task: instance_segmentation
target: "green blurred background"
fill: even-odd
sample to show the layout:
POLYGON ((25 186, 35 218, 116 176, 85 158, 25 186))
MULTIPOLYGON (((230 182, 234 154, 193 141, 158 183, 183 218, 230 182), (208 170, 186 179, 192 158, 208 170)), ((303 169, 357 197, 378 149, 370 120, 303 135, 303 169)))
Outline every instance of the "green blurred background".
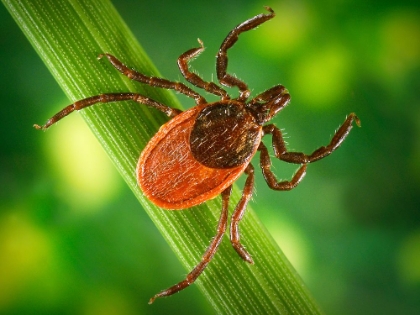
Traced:
MULTIPOLYGON (((270 5, 278 16, 256 30, 243 35, 237 45, 229 53, 229 70, 248 83, 254 95, 278 83, 285 84, 292 96, 292 103, 273 120, 286 133, 289 149, 308 152, 328 142, 333 132, 350 112, 356 112, 362 121, 362 128, 354 128, 343 146, 330 157, 309 166, 307 176, 298 188, 289 192, 272 192, 258 173, 253 207, 302 277, 326 314, 419 314, 420 303, 420 5, 413 1, 327 1, 203 1, 187 2, 125 0, 113 3, 165 78, 176 80, 181 79, 176 63, 177 56, 196 45, 198 36, 208 48, 192 65, 207 81, 215 77, 214 57, 221 42, 232 28, 246 19, 264 11, 263 5, 270 5)), ((146 303, 153 293, 147 283, 164 288, 178 281, 185 272, 78 115, 74 114, 47 133, 35 132, 32 123, 41 123, 69 102, 4 7, 0 6, 1 53, 0 160, 0 314, 157 314, 178 313, 213 314, 211 307, 195 286, 151 306, 146 303)), ((290 178, 296 167, 276 161, 273 167, 280 178, 290 178)), ((191 101, 180 97, 187 108, 192 105, 191 101)))

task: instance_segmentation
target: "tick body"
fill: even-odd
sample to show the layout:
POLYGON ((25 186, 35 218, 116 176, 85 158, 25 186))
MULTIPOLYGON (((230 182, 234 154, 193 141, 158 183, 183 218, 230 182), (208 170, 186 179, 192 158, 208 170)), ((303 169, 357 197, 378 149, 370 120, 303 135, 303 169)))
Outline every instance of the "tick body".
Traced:
POLYGON ((148 303, 152 303, 156 298, 171 295, 191 285, 203 271, 216 252, 228 225, 228 208, 232 185, 240 175, 245 174, 246 179, 241 199, 233 211, 230 222, 230 239, 233 247, 243 260, 253 264, 251 256, 240 243, 239 223, 243 216, 252 194, 254 183, 254 166, 250 163, 253 156, 259 151, 259 164, 264 178, 271 189, 278 190, 290 190, 297 186, 306 174, 307 164, 326 157, 339 147, 350 131, 354 122, 360 126, 360 121, 354 113, 349 114, 342 125, 336 131, 328 145, 321 147, 310 154, 287 151, 281 130, 268 122, 290 102, 290 95, 284 86, 277 85, 248 100, 250 92, 246 83, 227 73, 228 58, 227 51, 235 44, 240 34, 256 27, 275 16, 274 11, 266 6, 268 14, 260 14, 240 24, 229 33, 223 42, 216 57, 216 70, 219 83, 224 86, 239 88, 239 96, 232 99, 223 88, 212 82, 206 82, 196 74, 189 70, 189 61, 203 51, 203 43, 199 40, 200 47, 191 49, 180 56, 178 60, 179 69, 187 81, 195 86, 220 97, 219 101, 208 103, 204 97, 184 84, 142 74, 130 69, 115 57, 109 54, 104 54, 114 67, 124 75, 133 80, 156 87, 175 90, 195 100, 196 106, 184 112, 167 106, 140 94, 132 93, 108 93, 90 97, 71 104, 51 118, 43 126, 33 125, 38 129, 46 129, 75 110, 79 110, 95 104, 129 100, 160 110, 172 119, 163 125, 141 153, 136 172, 138 183, 145 196, 158 206, 170 210, 189 208, 221 195, 222 199, 222 210, 215 235, 200 261, 184 280, 152 297, 148 303), (272 147, 276 158, 286 162, 300 165, 290 180, 278 181, 271 169, 271 160, 266 146, 261 140, 269 134, 272 138, 272 147))
POLYGON ((199 105, 178 115, 162 127, 145 148, 140 157, 137 169, 138 182, 143 193, 154 203, 162 208, 173 209, 185 209, 199 204, 215 197, 232 184, 245 170, 250 160, 257 150, 262 137, 262 127, 257 125, 253 116, 246 111, 237 101, 227 100, 210 104, 199 105))

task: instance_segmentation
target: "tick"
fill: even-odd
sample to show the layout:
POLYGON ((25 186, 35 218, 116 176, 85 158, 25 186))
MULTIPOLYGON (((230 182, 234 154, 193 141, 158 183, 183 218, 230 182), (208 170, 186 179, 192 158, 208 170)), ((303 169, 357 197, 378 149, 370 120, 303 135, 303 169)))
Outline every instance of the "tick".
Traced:
POLYGON ((275 14, 271 8, 265 7, 269 14, 260 14, 236 26, 223 41, 216 57, 216 70, 219 83, 227 87, 236 87, 240 90, 238 97, 232 99, 224 89, 212 82, 205 81, 189 69, 189 61, 200 54, 204 50, 203 43, 199 40, 200 47, 191 49, 181 55, 178 59, 178 65, 182 74, 189 83, 219 97, 219 101, 208 103, 204 97, 184 84, 142 74, 130 69, 115 57, 107 53, 99 56, 105 56, 116 69, 128 78, 156 87, 175 90, 195 100, 196 106, 184 111, 172 108, 147 97, 136 93, 108 93, 90 97, 76 102, 66 107, 51 118, 43 126, 33 125, 37 129, 46 129, 75 110, 79 110, 95 104, 129 100, 157 109, 172 119, 162 126, 141 153, 136 171, 138 183, 145 196, 158 206, 165 209, 175 210, 189 208, 221 195, 222 201, 222 209, 215 236, 203 255, 201 260, 184 280, 152 297, 148 303, 153 303, 156 298, 171 295, 191 285, 203 271, 216 253, 228 224, 228 207, 233 183, 243 172, 247 176, 242 195, 232 214, 230 222, 230 240, 233 247, 242 259, 253 265, 253 260, 240 241, 239 225, 251 197, 254 185, 254 168, 250 161, 257 151, 260 153, 260 167, 265 180, 271 189, 285 191, 295 188, 301 181, 305 175, 308 164, 326 157, 339 147, 350 131, 354 122, 360 127, 360 121, 354 113, 349 114, 342 125, 338 128, 328 145, 319 148, 309 155, 299 152, 290 152, 286 148, 281 130, 273 124, 266 124, 290 102, 290 96, 285 86, 277 85, 261 93, 248 101, 250 90, 245 82, 227 73, 228 60, 227 52, 236 42, 240 34, 252 29, 273 18, 275 14), (278 181, 272 171, 270 157, 266 146, 261 139, 268 135, 272 136, 272 147, 276 158, 289 163, 300 164, 299 168, 289 181, 278 181))

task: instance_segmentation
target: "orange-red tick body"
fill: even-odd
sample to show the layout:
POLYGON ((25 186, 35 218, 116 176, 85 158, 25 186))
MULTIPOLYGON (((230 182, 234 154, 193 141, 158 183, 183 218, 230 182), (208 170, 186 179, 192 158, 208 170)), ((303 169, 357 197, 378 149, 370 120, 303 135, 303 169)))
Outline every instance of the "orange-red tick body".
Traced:
MULTIPOLYGON (((197 117, 204 108, 214 106, 213 104, 204 104, 192 108, 178 115, 161 127, 156 135, 150 140, 140 157, 137 168, 138 183, 145 196, 158 206, 167 209, 183 209, 192 207, 217 196, 234 182, 244 171, 252 157, 256 152, 261 139, 262 127, 257 130, 253 143, 245 160, 239 165, 227 168, 214 168, 206 166, 198 161, 192 152, 190 143, 193 127, 199 128, 195 124, 197 117)), ((217 134, 223 134, 238 138, 232 140, 241 141, 240 134, 234 132, 229 120, 224 119, 224 127, 226 132, 219 130, 217 134)), ((210 145, 203 145, 203 151, 210 145)), ((236 126, 238 130, 245 126, 236 126)), ((203 141, 199 137, 196 141, 203 141)))

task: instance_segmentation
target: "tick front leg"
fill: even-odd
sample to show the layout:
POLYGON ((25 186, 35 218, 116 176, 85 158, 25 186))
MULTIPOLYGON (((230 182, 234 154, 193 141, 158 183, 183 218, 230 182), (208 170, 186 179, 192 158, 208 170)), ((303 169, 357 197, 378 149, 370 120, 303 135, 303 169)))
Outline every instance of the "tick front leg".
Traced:
POLYGON ((361 124, 359 118, 353 113, 349 114, 344 122, 335 133, 330 142, 327 146, 322 146, 309 155, 299 152, 288 152, 285 145, 281 131, 275 125, 267 125, 263 127, 264 135, 268 134, 272 134, 272 145, 276 157, 286 162, 300 164, 310 163, 321 159, 327 156, 337 149, 348 135, 353 126, 354 121, 359 128, 361 124))
POLYGON ((221 215, 219 220, 217 229, 217 233, 208 247, 206 251, 203 255, 201 260, 191 272, 187 275, 186 279, 171 287, 167 289, 162 291, 154 296, 149 300, 149 304, 152 304, 156 298, 162 297, 169 296, 184 289, 193 283, 204 270, 215 254, 222 240, 222 238, 227 228, 228 210, 229 201, 232 189, 232 186, 230 186, 222 192, 222 208, 221 215))
POLYGON ((181 110, 175 109, 167 106, 142 95, 135 93, 110 93, 90 97, 76 102, 67 106, 48 120, 45 125, 41 126, 34 123, 34 128, 45 130, 52 125, 76 110, 80 110, 98 103, 106 103, 129 100, 132 100, 137 102, 157 109, 164 113, 168 116, 173 117, 182 112, 181 110))
POLYGON ((269 187, 274 190, 290 190, 296 187, 301 181, 305 175, 307 166, 308 165, 304 164, 299 168, 290 181, 278 181, 275 176, 271 169, 271 162, 268 151, 266 146, 261 142, 258 149, 260 152, 260 166, 262 170, 263 175, 269 187))
POLYGON ((251 264, 254 263, 249 253, 245 249, 240 242, 240 236, 239 229, 238 225, 244 214, 248 203, 252 196, 253 189, 254 185, 254 168, 250 163, 245 170, 245 172, 248 176, 246 180, 241 199, 237 205, 231 219, 230 232, 230 237, 232 245, 237 252, 241 257, 244 260, 251 264))
POLYGON ((270 7, 265 7, 269 12, 269 14, 260 14, 242 23, 234 28, 227 36, 223 42, 220 48, 216 58, 216 66, 217 76, 219 81, 222 85, 230 87, 235 86, 239 87, 240 95, 238 99, 243 101, 247 99, 250 93, 247 85, 241 80, 227 73, 227 69, 228 61, 227 53, 228 49, 234 45, 238 39, 240 34, 247 31, 255 28, 261 24, 275 16, 274 12, 270 7))

